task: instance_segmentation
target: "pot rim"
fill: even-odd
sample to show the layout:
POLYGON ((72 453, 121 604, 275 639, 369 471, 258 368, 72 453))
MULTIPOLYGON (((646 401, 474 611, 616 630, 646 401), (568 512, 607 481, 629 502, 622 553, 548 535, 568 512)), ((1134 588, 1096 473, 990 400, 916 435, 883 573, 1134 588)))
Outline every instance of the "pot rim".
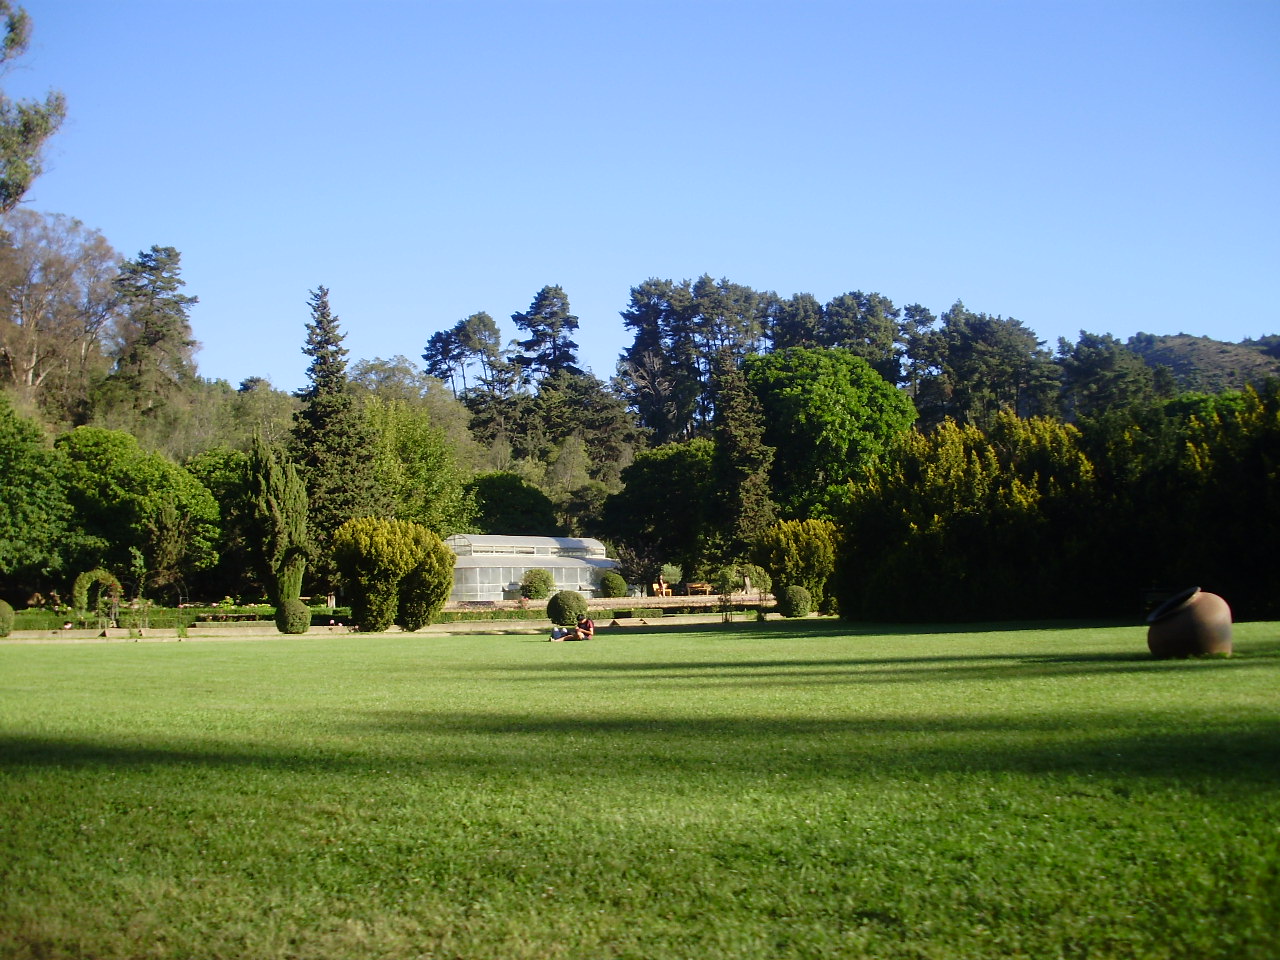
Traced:
POLYGON ((1201 591, 1201 587, 1195 586, 1183 590, 1169 597, 1154 609, 1145 619, 1148 624, 1154 623, 1170 615, 1186 604, 1201 591))

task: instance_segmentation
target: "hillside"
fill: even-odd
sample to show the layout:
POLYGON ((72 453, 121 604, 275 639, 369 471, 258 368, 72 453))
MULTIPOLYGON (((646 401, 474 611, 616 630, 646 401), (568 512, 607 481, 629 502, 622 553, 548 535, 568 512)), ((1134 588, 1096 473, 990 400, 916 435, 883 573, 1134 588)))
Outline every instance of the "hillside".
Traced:
POLYGON ((1248 383, 1258 383, 1270 377, 1280 376, 1280 337, 1274 336, 1234 343, 1183 334, 1163 335, 1140 333, 1128 340, 1128 347, 1138 353, 1150 367, 1166 366, 1171 370, 1180 390, 1213 393, 1240 389, 1248 383))

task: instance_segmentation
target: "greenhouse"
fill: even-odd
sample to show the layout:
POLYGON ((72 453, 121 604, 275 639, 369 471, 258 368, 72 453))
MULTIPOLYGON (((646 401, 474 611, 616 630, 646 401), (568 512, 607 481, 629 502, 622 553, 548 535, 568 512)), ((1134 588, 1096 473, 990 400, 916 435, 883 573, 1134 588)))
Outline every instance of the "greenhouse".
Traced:
POLYGON ((517 537, 490 535, 455 534, 446 538, 445 543, 455 553, 454 587, 449 599, 452 603, 519 599, 521 582, 528 570, 538 568, 548 570, 555 582, 555 590, 572 590, 589 597, 597 595, 601 574, 616 568, 618 562, 607 557, 603 544, 591 538, 517 537))

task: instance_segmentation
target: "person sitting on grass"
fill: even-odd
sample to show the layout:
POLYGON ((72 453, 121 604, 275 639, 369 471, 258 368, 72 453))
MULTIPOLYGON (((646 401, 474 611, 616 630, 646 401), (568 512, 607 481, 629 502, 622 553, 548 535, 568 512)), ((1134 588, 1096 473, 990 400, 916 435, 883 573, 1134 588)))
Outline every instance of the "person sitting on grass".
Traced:
POLYGON ((583 640, 591 638, 594 634, 595 625, 593 621, 584 614, 578 618, 576 626, 570 629, 555 628, 550 638, 552 641, 583 640))

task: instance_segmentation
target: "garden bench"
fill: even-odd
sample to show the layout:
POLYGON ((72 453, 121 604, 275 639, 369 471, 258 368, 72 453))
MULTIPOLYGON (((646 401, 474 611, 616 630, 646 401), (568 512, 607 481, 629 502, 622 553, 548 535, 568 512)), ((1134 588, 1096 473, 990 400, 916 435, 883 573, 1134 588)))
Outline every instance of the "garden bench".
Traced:
POLYGON ((710 583, 700 582, 688 582, 686 586, 687 595, 711 595, 713 591, 713 587, 710 583))

